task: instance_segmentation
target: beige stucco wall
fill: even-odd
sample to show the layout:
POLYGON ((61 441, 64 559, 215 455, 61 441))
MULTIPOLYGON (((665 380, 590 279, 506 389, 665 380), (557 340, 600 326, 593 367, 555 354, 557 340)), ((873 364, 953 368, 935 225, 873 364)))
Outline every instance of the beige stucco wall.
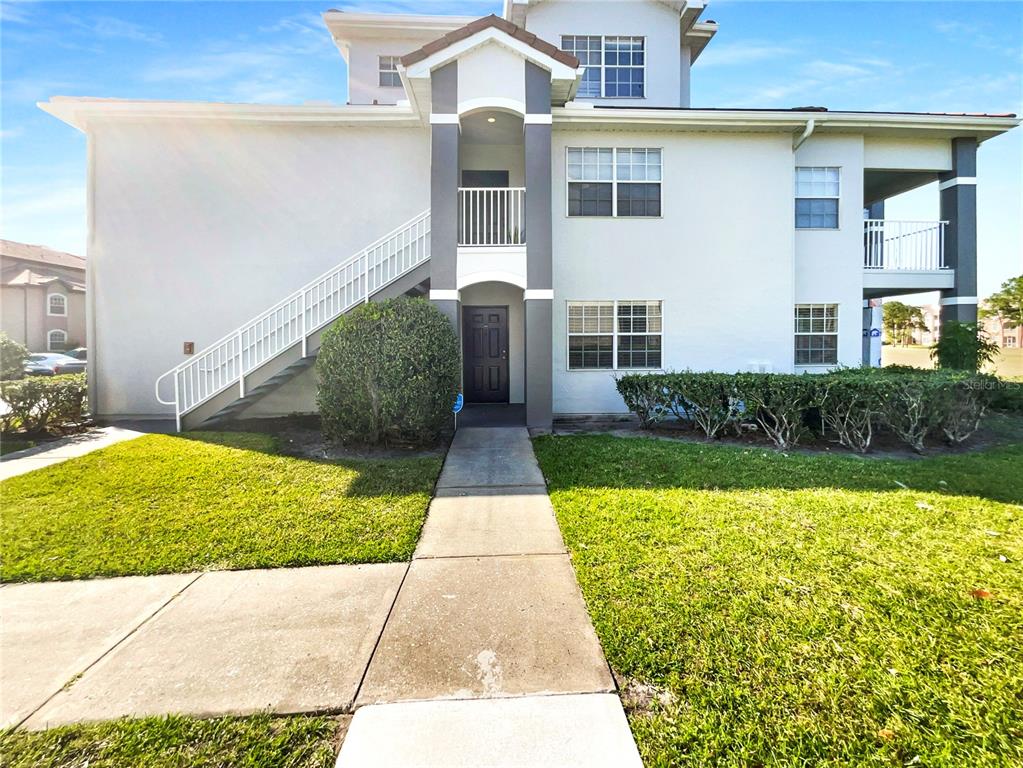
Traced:
POLYGON ((33 352, 47 352, 47 336, 50 330, 59 329, 66 331, 68 341, 74 345, 86 345, 85 316, 85 295, 79 291, 73 292, 60 285, 48 286, 4 286, 0 295, 2 306, 2 329, 13 339, 25 345, 33 352), (48 316, 47 311, 48 296, 53 292, 66 296, 67 316, 48 316))
POLYGON ((206 121, 133 123, 98 124, 93 133, 94 236, 89 255, 93 278, 96 338, 91 341, 97 412, 103 415, 163 415, 171 411, 156 402, 152 388, 157 376, 183 360, 182 343, 190 340, 200 350, 429 206, 429 129, 359 128, 253 125, 206 121))

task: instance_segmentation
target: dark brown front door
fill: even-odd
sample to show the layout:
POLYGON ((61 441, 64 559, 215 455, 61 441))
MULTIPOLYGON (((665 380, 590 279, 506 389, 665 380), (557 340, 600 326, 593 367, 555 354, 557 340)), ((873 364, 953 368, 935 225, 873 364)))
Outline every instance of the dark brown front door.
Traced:
POLYGON ((463 353, 465 401, 472 403, 506 403, 509 399, 508 370, 508 336, 507 307, 488 307, 466 306, 463 310, 463 353))

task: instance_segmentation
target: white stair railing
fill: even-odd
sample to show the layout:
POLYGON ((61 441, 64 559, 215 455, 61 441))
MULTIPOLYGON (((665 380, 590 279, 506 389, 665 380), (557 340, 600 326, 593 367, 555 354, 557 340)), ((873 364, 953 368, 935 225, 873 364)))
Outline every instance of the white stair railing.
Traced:
POLYGON ((877 219, 865 219, 864 224, 864 269, 871 269, 927 271, 945 269, 944 258, 944 228, 948 222, 942 221, 920 221, 877 219))
POLYGON ((489 247, 520 246, 525 244, 525 188, 505 188, 461 187, 458 191, 458 245, 463 246, 480 246, 489 247))
POLYGON ((306 344, 311 335, 357 305, 369 301, 373 294, 430 258, 430 211, 427 210, 376 241, 341 264, 305 285, 275 305, 160 376, 155 383, 156 399, 162 404, 175 406, 176 425, 180 431, 182 416, 234 385, 239 387, 239 397, 245 396, 245 376, 297 344, 301 344, 302 357, 306 356, 306 344), (160 396, 161 384, 167 378, 173 378, 173 399, 167 400, 160 396))

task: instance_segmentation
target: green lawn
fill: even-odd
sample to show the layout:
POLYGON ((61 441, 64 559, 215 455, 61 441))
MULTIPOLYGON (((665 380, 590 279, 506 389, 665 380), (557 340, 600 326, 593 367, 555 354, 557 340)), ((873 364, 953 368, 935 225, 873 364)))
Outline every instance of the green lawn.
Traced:
POLYGON ((275 455, 272 436, 234 433, 191 433, 186 436, 148 435, 0 483, 2 536, 3 581, 33 581, 200 570, 397 561, 411 558, 441 463, 441 458, 318 461, 275 455))
POLYGON ((323 717, 301 717, 273 718, 265 716, 203 720, 175 717, 112 721, 96 724, 68 726, 40 732, 0 732, 0 750, 5 768, 138 768, 175 768, 244 766, 248 768, 329 768, 334 762, 334 741, 339 728, 339 720, 323 717))
POLYGON ((630 721, 648 766, 1023 766, 1023 446, 1016 445, 973 454, 903 461, 777 453, 769 450, 605 436, 539 437, 534 444, 586 601, 609 661, 620 678, 656 687, 653 706, 630 711, 630 721))
MULTIPOLYGON (((882 365, 906 365, 928 369, 933 368, 934 364, 930 357, 930 347, 916 345, 904 347, 889 345, 885 344, 882 349, 882 365)), ((1023 375, 1023 349, 1015 348, 1002 348, 992 364, 985 367, 986 371, 997 375, 1002 378, 1017 379, 1023 375)))

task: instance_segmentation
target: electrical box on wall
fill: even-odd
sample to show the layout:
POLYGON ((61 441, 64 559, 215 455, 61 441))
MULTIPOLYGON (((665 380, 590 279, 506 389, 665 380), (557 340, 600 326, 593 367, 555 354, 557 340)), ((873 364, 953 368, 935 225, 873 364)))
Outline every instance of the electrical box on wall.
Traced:
POLYGON ((190 355, 194 354, 194 342, 190 341, 186 341, 183 345, 183 354, 190 355))

